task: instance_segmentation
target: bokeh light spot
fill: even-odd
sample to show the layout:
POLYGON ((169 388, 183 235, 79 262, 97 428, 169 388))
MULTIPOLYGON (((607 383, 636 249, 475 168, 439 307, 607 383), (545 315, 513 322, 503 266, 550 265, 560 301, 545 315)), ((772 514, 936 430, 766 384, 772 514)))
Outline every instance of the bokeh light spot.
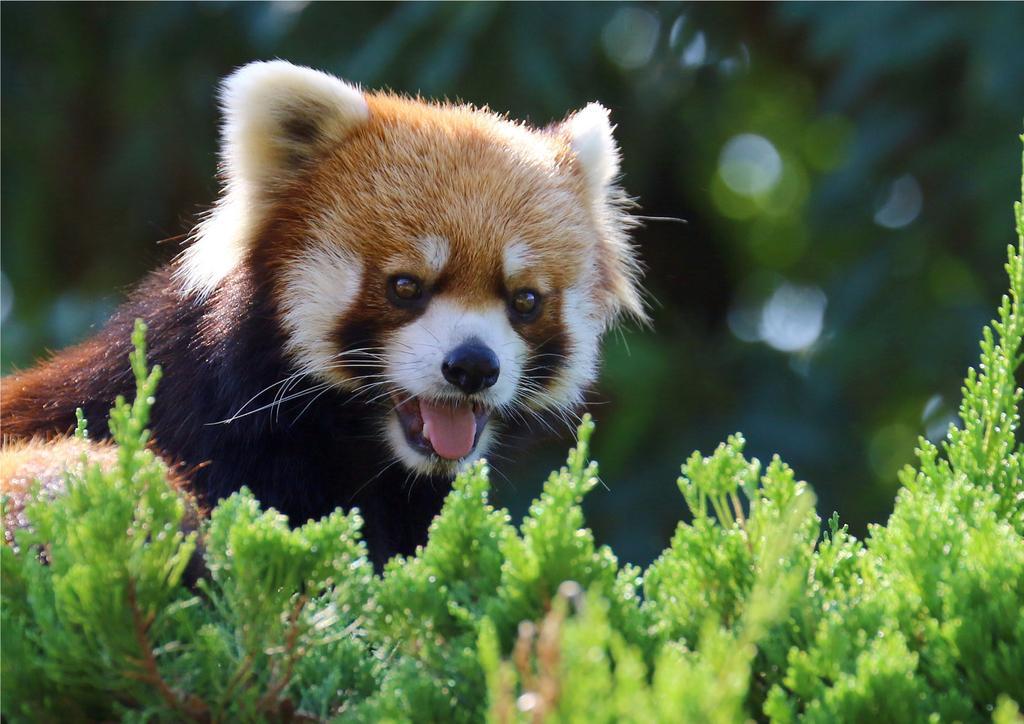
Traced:
POLYGON ((942 440, 947 435, 950 425, 956 424, 958 417, 942 395, 935 393, 926 403, 922 411, 921 420, 925 427, 925 436, 929 441, 936 443, 942 440))
POLYGON ((669 34, 669 47, 674 51, 678 46, 682 39, 682 35, 687 23, 687 19, 685 13, 678 16, 672 23, 669 34))
POLYGON ((297 15, 303 11, 309 4, 309 0, 276 0, 270 4, 274 12, 281 16, 297 15))
POLYGON ((723 75, 727 77, 735 75, 740 72, 749 70, 750 64, 750 52, 747 44, 741 43, 737 54, 736 55, 723 58, 718 64, 718 69, 723 75))
POLYGON ((752 343, 761 341, 760 324, 761 319, 760 310, 749 306, 742 305, 732 306, 728 313, 727 320, 731 332, 741 341, 752 343))
POLYGON ((723 147, 719 160, 719 174, 726 185, 735 193, 750 197, 766 193, 774 188, 781 178, 783 167, 782 158, 773 144, 764 137, 754 134, 740 134, 729 140, 723 147))
POLYGON ((607 23, 602 32, 602 44, 607 55, 615 64, 626 70, 638 69, 648 63, 653 55, 659 34, 660 22, 657 16, 646 10, 635 7, 623 7, 607 23))
POLYGON ((926 421, 938 412, 943 404, 943 399, 942 395, 937 394, 928 399, 924 407, 922 413, 922 420, 926 421))
POLYGON ((694 37, 684 49, 680 58, 681 64, 687 68, 693 68, 698 67, 704 64, 707 53, 707 44, 704 32, 697 32, 694 37))
POLYGON ((787 282, 780 285, 767 301, 761 311, 759 333, 762 341, 775 349, 785 352, 796 352, 810 347, 821 335, 827 301, 825 293, 819 287, 794 285, 787 282))
POLYGON ((899 423, 894 423, 880 428, 872 435, 868 447, 868 454, 871 467, 877 478, 895 484, 897 474, 900 468, 910 461, 916 438, 915 432, 907 426, 899 423))
POLYGON ((756 216, 760 211, 754 199, 747 196, 737 194, 728 187, 720 174, 716 173, 712 176, 710 191, 712 201, 718 211, 728 218, 736 220, 745 220, 756 216))
POLYGON ((787 158, 783 161, 781 174, 774 185, 765 193, 757 197, 757 201, 760 208, 769 215, 780 217, 794 215, 800 211, 810 192, 810 183, 802 165, 798 160, 787 158))
POLYGON ((923 195, 920 186, 915 178, 908 174, 897 179, 890 184, 885 200, 877 210, 874 216, 875 223, 886 228, 895 229, 902 228, 913 222, 919 216, 923 203, 923 195))

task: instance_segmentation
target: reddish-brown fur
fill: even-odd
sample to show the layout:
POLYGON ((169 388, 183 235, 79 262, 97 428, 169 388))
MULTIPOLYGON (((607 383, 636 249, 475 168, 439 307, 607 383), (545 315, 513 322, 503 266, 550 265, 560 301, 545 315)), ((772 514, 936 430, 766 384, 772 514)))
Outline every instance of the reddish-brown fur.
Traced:
MULTIPOLYGON (((596 336, 622 311, 643 317, 636 286, 636 265, 624 235, 630 223, 617 187, 609 186, 596 197, 562 124, 537 132, 476 108, 421 102, 386 94, 365 94, 369 117, 335 138, 315 115, 285 119, 279 146, 289 150, 251 200, 252 222, 236 262, 207 295, 184 284, 182 260, 151 274, 99 335, 29 370, 0 381, 0 426, 5 444, 39 437, 60 438, 74 427, 74 408, 84 407, 94 435, 106 436, 105 415, 115 396, 133 392, 126 356, 132 320, 142 316, 150 325, 151 359, 166 369, 153 419, 156 444, 193 470, 192 485, 202 502, 210 503, 247 483, 264 504, 277 506, 298 522, 340 506, 361 505, 378 562, 391 552, 412 550, 438 505, 445 486, 407 493, 394 471, 380 479, 387 456, 377 444, 361 442, 377 432, 378 410, 344 392, 344 384, 313 399, 311 411, 283 408, 284 423, 258 416, 220 427, 264 389, 288 377, 295 365, 282 320, 290 292, 284 280, 313 242, 336 244, 364 264, 354 305, 338 314, 332 342, 340 351, 377 343, 416 315, 389 302, 384 292, 388 275, 396 269, 421 276, 435 295, 471 309, 504 305, 515 288, 537 288, 545 297, 539 319, 516 328, 533 356, 539 380, 555 380, 555 370, 572 350, 564 298, 568 289, 587 298, 595 320, 586 333, 596 336), (446 240, 449 259, 440 274, 428 270, 414 252, 414 240, 437 236, 446 240), (511 243, 529 250, 529 263, 511 279, 503 273, 500 259, 511 243)), ((344 383, 344 369, 322 372, 344 383)), ((61 447, 46 453, 58 460, 61 447)))

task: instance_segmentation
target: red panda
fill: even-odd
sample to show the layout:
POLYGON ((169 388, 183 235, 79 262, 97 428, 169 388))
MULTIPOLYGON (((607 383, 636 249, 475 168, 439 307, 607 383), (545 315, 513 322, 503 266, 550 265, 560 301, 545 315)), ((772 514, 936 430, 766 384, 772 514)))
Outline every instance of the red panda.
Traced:
POLYGON ((133 381, 126 361, 133 319, 146 320, 151 361, 165 370, 151 424, 158 451, 189 471, 187 485, 202 504, 211 504, 244 485, 295 523, 357 505, 364 515, 367 541, 375 561, 412 550, 420 543, 454 473, 486 452, 501 421, 534 411, 575 407, 596 375, 600 336, 623 315, 644 319, 627 199, 616 183, 620 159, 606 109, 595 103, 544 129, 531 128, 484 109, 367 92, 323 72, 278 61, 247 64, 222 83, 222 194, 177 260, 147 276, 97 335, 26 372, 2 379, 0 423, 6 444, 65 436, 75 425, 75 408, 83 407, 93 436, 104 438, 107 409, 118 394, 130 395, 133 381), (431 484, 405 485, 410 475, 425 476, 431 484))

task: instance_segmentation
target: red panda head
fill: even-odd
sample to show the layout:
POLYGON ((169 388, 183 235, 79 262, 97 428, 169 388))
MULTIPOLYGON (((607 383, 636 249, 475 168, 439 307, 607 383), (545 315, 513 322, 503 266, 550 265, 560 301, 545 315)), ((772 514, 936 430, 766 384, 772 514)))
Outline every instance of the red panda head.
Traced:
POLYGON ((645 317, 638 289, 638 265, 627 235, 630 224, 625 198, 615 182, 620 163, 606 109, 594 103, 550 128, 536 130, 481 109, 364 92, 332 76, 279 61, 246 65, 225 80, 222 93, 224 194, 181 261, 178 273, 186 293, 208 296, 237 265, 258 264, 269 271, 287 356, 297 371, 378 404, 384 434, 394 454, 413 471, 447 474, 487 449, 492 418, 576 405, 596 374, 600 337, 621 316, 645 317))

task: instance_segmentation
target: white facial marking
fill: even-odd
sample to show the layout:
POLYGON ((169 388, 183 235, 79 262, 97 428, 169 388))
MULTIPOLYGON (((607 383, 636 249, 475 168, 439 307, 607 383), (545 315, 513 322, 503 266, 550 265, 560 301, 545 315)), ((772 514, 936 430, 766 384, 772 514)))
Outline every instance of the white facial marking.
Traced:
POLYGON ((543 406, 554 401, 564 404, 573 405, 582 402, 583 392, 597 377, 599 344, 603 326, 600 311, 594 302, 592 293, 579 285, 566 290, 563 295, 562 315, 570 343, 570 349, 558 376, 545 395, 537 401, 543 406))
POLYGON ((503 272, 507 283, 513 284, 519 281, 530 271, 531 281, 530 286, 543 294, 549 293, 552 289, 550 278, 545 275, 538 273, 538 268, 541 264, 537 256, 524 241, 514 241, 506 246, 503 252, 503 272))
POLYGON ((433 460, 412 449, 405 437, 401 424, 396 416, 392 414, 387 417, 385 425, 385 437, 391 450, 407 469, 414 470, 427 474, 434 472, 433 460))
POLYGON ((285 347, 300 369, 314 374, 324 381, 338 378, 330 373, 340 362, 333 336, 338 320, 356 301, 363 272, 362 264, 358 258, 335 244, 324 242, 315 242, 290 263, 282 276, 284 288, 282 299, 283 325, 287 333, 285 347))
POLYGON ((419 243, 419 248, 425 264, 433 275, 439 275, 444 269, 448 262, 450 245, 447 239, 437 236, 428 236, 421 239, 419 243))
POLYGON ((516 241, 507 245, 504 250, 503 257, 503 270, 506 277, 514 277, 526 271, 534 262, 533 254, 525 242, 520 241, 516 241))
POLYGON ((491 387, 478 393, 476 398, 491 408, 507 404, 514 398, 524 361, 528 351, 524 342, 512 328, 503 304, 497 301, 490 307, 468 309, 447 299, 442 298, 433 300, 423 315, 396 331, 386 347, 386 372, 389 378, 413 395, 433 399, 462 400, 466 397, 443 378, 442 364, 449 353, 467 340, 475 338, 492 350, 499 360, 500 370, 497 382, 491 387))

